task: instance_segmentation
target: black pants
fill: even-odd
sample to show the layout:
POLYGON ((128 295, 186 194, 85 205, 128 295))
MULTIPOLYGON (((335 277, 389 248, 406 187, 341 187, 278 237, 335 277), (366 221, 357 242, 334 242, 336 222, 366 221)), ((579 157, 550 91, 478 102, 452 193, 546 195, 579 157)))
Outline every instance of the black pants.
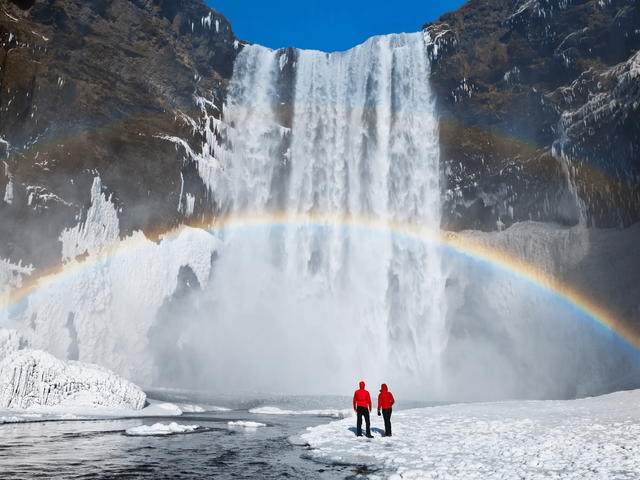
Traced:
POLYGON ((388 409, 382 409, 382 414, 384 419, 385 429, 385 435, 389 436, 392 432, 391 429, 391 425, 390 418, 392 413, 392 409, 390 408, 388 409))
POLYGON ((366 435, 370 437, 370 420, 369 411, 367 407, 357 406, 357 435, 360 436, 362 435, 362 417, 364 416, 365 421, 366 425, 366 435))

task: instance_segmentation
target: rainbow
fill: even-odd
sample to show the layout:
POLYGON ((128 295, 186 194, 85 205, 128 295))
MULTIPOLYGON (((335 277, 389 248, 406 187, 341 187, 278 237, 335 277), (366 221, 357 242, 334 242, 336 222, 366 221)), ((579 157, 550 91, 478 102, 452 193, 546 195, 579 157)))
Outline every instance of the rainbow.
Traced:
MULTIPOLYGON (((391 234, 419 241, 436 247, 440 247, 474 260, 486 262, 506 273, 514 275, 544 289, 585 315, 607 330, 616 334, 640 352, 640 334, 626 322, 587 296, 532 264, 498 249, 482 244, 475 239, 450 232, 445 232, 410 223, 372 218, 338 215, 283 214, 271 215, 242 215, 214 220, 208 227, 209 233, 218 236, 223 232, 253 227, 340 228, 379 234, 391 234)), ((136 232, 118 243, 117 248, 104 249, 113 252, 96 258, 89 257, 83 262, 71 262, 51 274, 43 276, 12 291, 8 301, 0 310, 1 314, 36 292, 41 291, 71 276, 80 275, 92 267, 104 264, 116 257, 131 254, 142 248, 150 248, 157 245, 149 240, 140 232, 136 232)), ((169 241, 181 235, 189 226, 184 225, 171 231, 156 235, 159 239, 169 241)))

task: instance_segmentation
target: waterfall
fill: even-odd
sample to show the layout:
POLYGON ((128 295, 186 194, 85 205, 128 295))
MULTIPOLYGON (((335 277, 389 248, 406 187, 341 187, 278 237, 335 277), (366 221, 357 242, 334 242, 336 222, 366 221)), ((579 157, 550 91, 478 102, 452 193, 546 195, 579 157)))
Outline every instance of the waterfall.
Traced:
POLYGON ((304 392, 318 388, 340 392, 357 384, 361 377, 392 384, 431 389, 437 385, 440 357, 446 342, 444 319, 444 282, 437 248, 390 233, 367 229, 365 220, 407 223, 437 230, 441 219, 439 153, 434 100, 428 81, 429 65, 422 33, 375 37, 347 52, 329 53, 288 49, 273 51, 257 45, 243 48, 236 62, 224 112, 221 144, 216 153, 220 166, 208 184, 222 215, 230 217, 246 215, 275 216, 289 220, 267 227, 246 227, 218 232, 227 247, 217 262, 208 289, 212 293, 206 310, 211 319, 211 348, 229 363, 212 366, 212 378, 228 387, 254 386, 304 392), (365 227, 348 226, 357 217, 365 227))

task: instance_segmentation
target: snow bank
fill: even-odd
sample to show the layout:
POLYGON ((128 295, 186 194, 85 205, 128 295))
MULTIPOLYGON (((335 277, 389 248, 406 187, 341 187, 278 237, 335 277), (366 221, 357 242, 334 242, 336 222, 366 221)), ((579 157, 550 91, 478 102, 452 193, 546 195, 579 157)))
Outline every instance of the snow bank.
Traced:
POLYGON ((389 438, 378 437, 384 428, 381 418, 373 417, 374 440, 355 437, 353 418, 309 428, 300 438, 312 447, 305 457, 322 463, 356 465, 378 470, 369 479, 418 479, 520 478, 524 479, 563 478, 640 478, 640 390, 586 399, 566 401, 518 401, 497 403, 454 405, 394 412, 392 418, 393 437, 389 438))
POLYGON ((148 426, 144 425, 127 429, 125 433, 131 436, 165 435, 181 433, 187 433, 192 432, 201 427, 197 425, 180 425, 175 422, 172 422, 167 425, 160 423, 153 424, 152 426, 148 426))
POLYGON ((187 404, 180 407, 183 412, 188 413, 192 413, 215 412, 222 412, 231 411, 231 409, 223 407, 212 406, 204 405, 205 406, 187 404))
POLYGON ((341 418, 339 419, 345 418, 350 415, 351 410, 334 410, 330 409, 320 410, 306 410, 300 411, 286 410, 275 407, 261 407, 249 409, 249 413, 273 415, 312 415, 324 417, 341 418))
POLYGON ((14 410, 8 409, 4 410, 0 409, 0 424, 7 423, 19 423, 45 421, 73 420, 92 420, 122 418, 172 417, 181 415, 172 410, 160 407, 163 403, 152 399, 147 399, 145 407, 140 410, 129 409, 118 407, 109 407, 89 405, 82 406, 72 405, 60 405, 45 407, 38 407, 36 413, 32 410, 14 410))
POLYGON ((180 415, 182 414, 182 410, 176 405, 169 403, 160 403, 156 405, 156 407, 166 411, 173 415, 180 415))
POLYGON ((62 361, 43 351, 25 349, 12 352, 0 364, 0 408, 17 409, 58 406, 96 406, 112 408, 125 408, 137 410, 143 408, 147 397, 139 387, 104 368, 100 366, 73 361, 68 362, 62 361))
POLYGON ((257 422, 247 421, 230 421, 227 426, 236 427, 251 428, 266 427, 266 424, 257 422))

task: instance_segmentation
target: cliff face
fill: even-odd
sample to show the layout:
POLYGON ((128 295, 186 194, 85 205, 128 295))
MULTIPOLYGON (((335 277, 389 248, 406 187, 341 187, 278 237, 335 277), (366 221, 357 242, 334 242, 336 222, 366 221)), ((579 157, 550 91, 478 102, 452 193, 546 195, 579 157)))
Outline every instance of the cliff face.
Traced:
MULTIPOLYGON (((6 194, 0 204, 0 257, 16 263, 21 259, 39 268, 55 266, 60 260, 59 232, 83 219, 90 205, 91 184, 97 174, 118 207, 122 236, 140 228, 152 236, 185 220, 185 213, 177 210, 186 180, 194 191, 203 188, 191 165, 183 163, 184 153, 161 136, 177 136, 197 144, 199 139, 188 119, 178 113, 197 109, 197 98, 213 116, 218 116, 239 44, 228 21, 201 1, 144 0, 87 1, 59 0, 4 1, 0 2, 0 152, 5 159, 0 178, 0 190, 6 194)), ((190 214, 203 219, 205 208, 199 203, 190 214)))
MULTIPOLYGON (((3 0, 0 4, 0 157, 0 192, 5 192, 0 208, 0 257, 15 263, 21 260, 42 269, 60 263, 59 233, 86 217, 93 179, 97 174, 118 208, 122 236, 140 228, 150 237, 182 222, 207 224, 215 208, 197 171, 181 144, 165 140, 169 137, 184 139, 190 149, 200 151, 206 114, 218 119, 240 44, 227 20, 198 0, 116 0, 111 2, 63 0, 3 0), (199 200, 184 209, 186 194, 199 200)), ((566 225, 627 226, 640 220, 638 133, 640 129, 640 12, 638 0, 475 0, 423 27, 433 65, 431 79, 441 114, 441 149, 446 181, 443 228, 450 230, 476 229, 494 232, 522 220, 556 221, 566 225)), ((288 127, 291 85, 281 91, 282 124, 288 127)), ((294 75, 290 62, 283 72, 294 75)))
POLYGON ((458 10, 443 15, 438 20, 423 27, 433 61, 432 80, 442 114, 441 143, 447 174, 447 195, 443 223, 444 228, 456 230, 472 228, 490 231, 524 220, 550 220, 572 225, 584 220, 588 226, 627 226, 640 220, 638 133, 640 129, 640 3, 636 0, 471 0, 458 10))

